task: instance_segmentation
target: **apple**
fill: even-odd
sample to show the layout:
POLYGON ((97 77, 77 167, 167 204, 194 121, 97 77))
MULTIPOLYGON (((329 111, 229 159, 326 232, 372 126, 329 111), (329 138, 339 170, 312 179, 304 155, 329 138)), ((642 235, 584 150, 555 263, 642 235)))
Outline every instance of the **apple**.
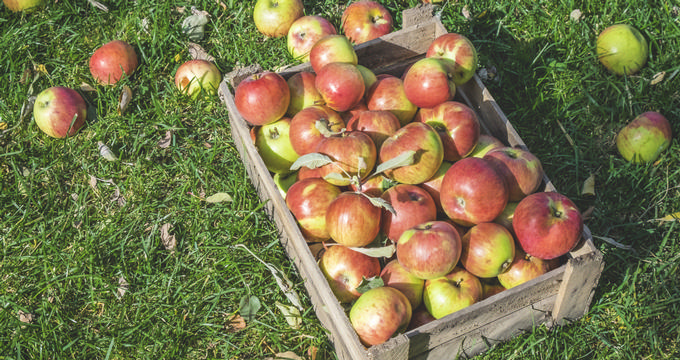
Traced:
POLYGON ((346 124, 353 118, 363 112, 368 110, 364 100, 362 99, 355 106, 348 110, 339 113, 341 117, 346 124))
POLYGON ((84 126, 87 113, 87 106, 84 100, 80 94, 74 90, 66 87, 50 87, 40 92, 36 97, 33 110, 34 119, 39 129, 49 136, 56 138, 63 138, 74 135, 84 126))
POLYGON ((397 243, 396 252, 399 263, 411 273, 422 279, 431 279, 443 276, 450 272, 458 262, 462 248, 461 239, 457 230, 450 223, 443 221, 430 221, 412 227, 403 232, 397 243))
POLYGON ((471 227, 462 238, 462 250, 460 258, 460 264, 467 270, 479 278, 492 278, 497 276, 508 268, 514 259, 515 251, 515 241, 511 233, 504 226, 491 222, 480 223, 471 227))
POLYGON ((643 35, 635 28, 627 24, 617 24, 608 27, 599 34, 596 43, 598 60, 610 71, 618 75, 630 75, 635 73, 646 64, 648 53, 648 46, 647 41, 643 35))
POLYGON ((574 248, 581 238, 583 229, 583 218, 577 207, 567 196, 554 192, 539 192, 527 196, 519 202, 515 210, 513 220, 513 227, 516 237, 522 248, 528 254, 546 260, 557 258, 565 254, 574 248))
POLYGON ((212 62, 206 60, 197 59, 190 60, 180 65, 175 75, 175 85, 180 91, 194 98, 203 91, 209 95, 216 95, 221 79, 221 75, 218 69, 212 62))
POLYGON ((505 227, 509 231, 514 234, 514 231, 512 227, 512 221, 514 216, 514 212, 519 202, 509 201, 506 206, 503 210, 493 221, 494 222, 505 227))
POLYGON ((436 220, 437 216, 437 211, 435 203, 430 194, 424 189, 416 185, 406 184, 398 184, 389 188, 382 194, 381 198, 391 205, 395 213, 390 212, 386 209, 382 210, 381 228, 383 233, 394 242, 398 242, 403 232, 408 229, 423 223, 436 220))
POLYGON ((17 12, 34 8, 43 5, 45 1, 43 0, 3 0, 4 5, 13 12, 17 12))
POLYGON ((363 98, 365 90, 364 78, 356 65, 342 62, 333 62, 325 65, 316 72, 315 86, 325 102, 326 106, 336 111, 341 112, 349 110, 358 104, 363 98))
POLYGON ((518 201, 537 190, 540 186, 543 180, 543 169, 540 160, 528 150, 510 147, 503 147, 488 152, 483 158, 492 164, 497 171, 504 176, 508 186, 509 196, 509 201, 518 201))
POLYGON ((131 76, 138 66, 138 59, 134 49, 130 44, 120 40, 114 40, 107 43, 95 50, 90 59, 89 63, 89 67, 91 74, 96 81, 103 85, 112 85, 118 82, 124 75, 131 76))
POLYGON ((452 73, 455 85, 462 85, 469 81, 476 73, 478 56, 475 48, 471 41, 466 37, 460 34, 454 33, 446 33, 436 38, 429 47, 426 53, 426 57, 435 57, 448 59, 454 62, 452 73))
POLYGON ((401 126, 397 117, 392 112, 381 110, 366 110, 360 112, 355 116, 350 119, 347 123, 347 130, 352 130, 364 132, 372 138, 377 150, 381 147, 383 142, 397 131, 401 126))
POLYGON ((349 39, 343 35, 335 34, 325 36, 317 41, 311 49, 309 55, 310 63, 314 72, 318 73, 321 68, 328 63, 337 62, 342 62, 357 65, 358 63, 358 58, 354 48, 349 39))
MULTIPOLYGON (((358 299, 361 295, 357 289, 361 284, 364 278, 369 279, 379 276, 381 271, 380 264, 378 259, 361 253, 342 245, 333 245, 328 247, 322 255, 319 262, 319 266, 324 276, 327 280, 332 291, 340 303, 350 303, 358 299)), ((409 299, 404 298, 407 304, 409 299)))
POLYGON ((291 26, 296 20, 304 15, 304 7, 301 0, 257 0, 253 10, 253 19, 256 27, 263 35, 271 37, 282 37, 287 35, 291 26))
POLYGON ((347 6, 343 12, 341 19, 342 28, 345 35, 355 44, 360 44, 387 34, 391 32, 393 23, 392 17, 387 9, 378 2, 369 0, 361 0, 352 3, 347 6))
POLYGON ((314 105, 303 109, 296 114, 291 120, 291 128, 289 133, 293 147, 300 156, 315 152, 318 145, 328 134, 339 132, 345 127, 345 123, 337 112, 324 105, 314 105))
POLYGON ((268 170, 273 173, 282 173, 291 172, 290 167, 297 160, 299 156, 292 146, 289 135, 291 118, 284 117, 272 123, 261 126, 257 128, 255 145, 260 155, 268 170))
POLYGON ((469 155, 475 148, 480 135, 480 123, 476 113, 471 108, 464 104, 456 101, 446 101, 432 108, 421 108, 416 115, 415 120, 428 124, 437 131, 441 138, 444 148, 444 159, 448 161, 453 162, 469 155))
POLYGON ((419 184, 428 180, 437 172, 443 160, 444 152, 442 142, 440 137, 434 129, 428 125, 420 122, 414 122, 402 127, 384 141, 379 151, 379 159, 381 163, 385 162, 398 156, 407 151, 415 151, 414 162, 410 165, 406 165, 385 171, 385 175, 394 181, 406 184, 419 184))
POLYGON ((373 204, 364 194, 346 191, 340 194, 332 201, 327 210, 326 217, 326 225, 331 238, 340 244, 351 247, 361 247, 370 244, 376 237, 380 230, 380 222, 381 208, 373 204))
POLYGON ((364 80, 365 88, 367 90, 377 81, 377 77, 375 73, 370 69, 365 66, 359 64, 355 66, 357 67, 357 68, 360 72, 361 73, 364 80))
POLYGON ((452 64, 451 60, 436 58, 423 58, 414 63, 406 72, 403 79, 403 85, 405 94, 408 100, 416 106, 422 108, 429 108, 434 107, 448 100, 452 100, 456 92, 456 86, 453 80, 452 64))
POLYGON ((662 114, 652 111, 642 113, 620 130, 616 137, 616 145, 619 152, 623 158, 632 163, 646 163, 654 161, 669 147, 672 137, 672 132, 671 127, 668 121, 662 114))
POLYGON ((514 259, 506 271, 498 275, 497 278, 500 283, 504 288, 509 289, 519 285, 546 273, 560 265, 559 259, 547 260, 540 259, 526 254, 521 248, 517 248, 514 259))
POLYGON ((411 320, 408 327, 407 326, 407 331, 413 330, 433 321, 436 320, 428 311, 422 303, 419 307, 414 309, 412 315, 411 320))
POLYGON ((286 115, 291 117, 297 114, 300 110, 313 105, 323 105, 324 101, 315 86, 316 75, 314 73, 306 71, 302 71, 294 74, 287 80, 290 96, 289 104, 286 113, 286 115))
POLYGON ((413 309, 417 308, 422 302, 422 296, 424 285, 424 280, 419 278, 411 273, 402 266, 397 259, 393 259, 386 264, 383 268, 380 275, 385 286, 393 287, 403 293, 409 301, 413 309))
POLYGON ((298 181, 298 171, 294 172, 273 173, 273 180, 278 189, 281 195, 284 200, 289 189, 292 185, 298 181))
POLYGON ((269 71, 264 71, 247 77, 238 84, 235 89, 234 98, 235 104, 238 111, 244 119, 252 125, 263 125, 274 122, 284 116, 288 108, 290 97, 290 90, 286 81, 280 74, 269 71))
POLYGON ((341 192, 340 188, 327 182, 321 178, 307 178, 297 181, 291 185, 286 194, 285 199, 287 206, 295 218, 306 240, 312 242, 324 241, 331 238, 326 226, 326 214, 330 204, 341 192))
POLYGON ((367 104, 369 110, 386 110, 392 112, 399 120, 401 127, 411 122, 419 108, 409 101, 405 94, 402 79, 392 75, 384 74, 376 75, 376 80, 372 86, 368 88, 365 96, 367 104))
POLYGON ((329 182, 335 185, 342 186, 347 186, 352 182, 352 178, 356 177, 360 180, 369 176, 375 165, 377 158, 377 152, 374 144, 370 136, 360 131, 348 131, 338 134, 326 137, 319 142, 315 152, 326 155, 334 162, 321 166, 321 175, 329 182), (328 176, 333 173, 341 176, 328 176))
POLYGON ((450 219, 464 226, 470 226, 483 222, 491 222, 502 212, 508 201, 509 194, 504 177, 496 171, 488 161, 479 158, 469 157, 460 160, 454 163, 445 174, 441 184, 440 197, 443 210, 450 219))
POLYGON ((443 209, 441 205, 440 194, 441 185, 444 176, 448 170, 452 166, 452 162, 443 161, 436 173, 428 180, 419 185, 428 192, 434 200, 436 208, 438 213, 443 213, 443 209))
POLYGON ((505 145, 497 138, 491 135, 485 134, 480 134, 479 138, 475 147, 473 151, 467 156, 472 157, 477 157, 482 158, 487 153, 492 150, 498 148, 505 147, 505 145))
POLYGON ((337 33, 335 28, 329 20, 321 16, 313 15, 307 15, 297 18, 290 26, 287 36, 287 48, 292 57, 302 62, 309 62, 309 54, 312 47, 318 40, 327 35, 333 35, 337 33))
POLYGON ((366 346, 371 346, 381 344, 385 342, 395 335, 404 331, 410 322, 412 314, 412 308, 406 296, 396 289, 389 287, 378 287, 369 290, 360 296, 358 300, 353 304, 349 312, 349 316, 350 322, 357 333, 361 342, 366 346))
POLYGON ((498 282, 497 278, 492 279, 480 279, 482 286, 482 300, 502 292, 507 289, 498 282))
POLYGON ((483 291, 480 280, 468 271, 461 267, 455 267, 452 271, 444 276, 426 280, 423 295, 423 302, 428 311, 435 319, 439 319, 447 315, 455 312, 476 303, 482 299, 483 291))

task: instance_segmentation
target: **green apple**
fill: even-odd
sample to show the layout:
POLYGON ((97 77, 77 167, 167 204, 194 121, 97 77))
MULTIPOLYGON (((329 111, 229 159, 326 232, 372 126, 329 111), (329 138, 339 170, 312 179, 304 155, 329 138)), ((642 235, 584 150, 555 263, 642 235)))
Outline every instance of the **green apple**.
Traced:
POLYGON ((285 199, 287 193, 289 188, 297 181, 297 172, 284 172, 282 173, 274 173, 273 178, 275 184, 279 190, 281 196, 285 199))
POLYGON ((255 145, 268 170, 274 173, 282 173, 291 172, 290 167, 299 156, 292 147, 289 135, 290 125, 291 118, 284 117, 272 123, 266 124, 258 128, 255 134, 255 145))
POLYGON ((33 8, 44 4, 44 0, 3 0, 4 5, 9 9, 14 12, 22 11, 33 8))
POLYGON ((264 35, 272 37, 282 37, 287 35, 291 26, 296 20, 304 15, 304 8, 301 0, 257 0, 254 7, 253 14, 253 18, 256 28, 264 35))
POLYGON ((633 163, 648 163, 656 160, 662 152, 666 150, 669 146, 672 138, 672 131, 669 122, 664 116, 657 112, 650 111, 639 115, 622 129, 619 132, 616 138, 617 149, 624 159, 633 163))
POLYGON ((627 24, 617 24, 609 27, 602 31, 597 39, 597 53, 599 61, 609 70, 614 73, 620 75, 630 75, 636 73, 641 67, 645 65, 648 55, 648 45, 646 40, 642 34, 635 28, 627 24))
POLYGON ((44 90, 37 95, 34 106, 33 111, 34 118, 37 125, 43 132, 52 137, 57 138, 62 138, 75 135, 78 131, 85 123, 87 111, 87 106, 84 100, 79 93, 72 89, 64 87, 51 87, 44 90))

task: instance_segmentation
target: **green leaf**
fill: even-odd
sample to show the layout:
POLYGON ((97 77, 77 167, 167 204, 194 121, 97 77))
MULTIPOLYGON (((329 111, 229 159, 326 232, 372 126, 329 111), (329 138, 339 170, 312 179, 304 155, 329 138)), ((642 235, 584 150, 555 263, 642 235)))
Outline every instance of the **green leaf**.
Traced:
POLYGON ((251 296, 245 295, 240 299, 239 314, 249 322, 253 321, 256 314, 259 310, 261 308, 261 304, 259 300, 256 296, 251 296))
POLYGON ((394 215, 396 215, 396 211, 395 210, 389 202, 381 198, 368 196, 364 193, 360 193, 363 195, 367 198, 369 199, 369 200, 374 206, 386 209, 387 210, 394 215))
POLYGON ((400 167, 414 164, 416 151, 412 150, 408 150, 395 157, 384 162, 379 165, 376 170, 376 174, 379 173, 383 173, 389 170, 400 167))
POLYGON ((275 304, 277 308, 281 311, 289 325, 293 329, 299 329, 302 323, 302 318, 299 309, 294 306, 285 305, 278 301, 276 301, 275 304))
POLYGON ((374 288, 376 288, 384 286, 384 282, 380 276, 375 276, 377 277, 368 278, 362 277, 362 281, 358 287, 356 288, 358 292, 362 294, 374 288))
POLYGON ((372 257, 381 258, 379 257, 390 258, 396 251, 396 245, 393 243, 385 246, 379 247, 351 247, 352 250, 356 251, 368 256, 372 257))
POLYGON ((331 172, 323 177, 325 181, 326 180, 333 180, 337 182, 349 182, 352 180, 346 176, 336 172, 331 172))
POLYGON ((329 164, 333 163, 332 159, 326 155, 319 153, 311 153, 300 156, 291 166, 290 170, 294 171, 298 170, 302 167, 306 167, 312 169, 320 167, 329 164))
POLYGON ((231 196, 229 194, 220 192, 207 197, 205 200, 210 203, 228 202, 232 202, 233 200, 231 196))

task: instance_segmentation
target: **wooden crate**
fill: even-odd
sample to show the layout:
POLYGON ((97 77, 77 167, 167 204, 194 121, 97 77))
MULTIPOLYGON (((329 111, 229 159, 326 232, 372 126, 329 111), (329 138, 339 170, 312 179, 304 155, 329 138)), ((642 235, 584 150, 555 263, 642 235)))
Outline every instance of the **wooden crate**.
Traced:
MULTIPOLYGON (((471 357, 484 351, 495 344, 512 338, 542 324, 551 327, 579 319, 587 312, 603 267, 602 254, 594 247, 589 229, 585 227, 582 242, 567 255, 567 260, 561 267, 517 287, 507 290, 459 311, 393 338, 383 344, 366 348, 361 344, 344 311, 332 292, 285 202, 251 140, 249 126, 237 111, 232 93, 226 79, 220 86, 220 97, 229 110, 232 137, 240 153, 252 182, 280 232, 280 239, 288 255, 298 269, 319 320, 328 331, 328 335, 336 350, 338 358, 346 360, 377 359, 392 360, 421 359, 450 359, 456 356, 471 357)), ((432 8, 426 5, 404 11, 404 27, 400 30, 356 47, 359 62, 379 73, 388 73, 400 76, 408 65, 423 57, 431 41, 447 31, 439 20, 432 16, 432 8)), ((457 98, 476 110, 482 122, 483 131, 500 139, 508 145, 526 148, 524 143, 479 78, 475 77, 457 90, 457 98)), ((284 70, 281 75, 288 76, 299 71, 312 69, 307 63, 284 70)), ((543 192, 555 190, 548 178, 544 176, 543 192)), ((248 74, 229 78, 232 87, 248 74)))

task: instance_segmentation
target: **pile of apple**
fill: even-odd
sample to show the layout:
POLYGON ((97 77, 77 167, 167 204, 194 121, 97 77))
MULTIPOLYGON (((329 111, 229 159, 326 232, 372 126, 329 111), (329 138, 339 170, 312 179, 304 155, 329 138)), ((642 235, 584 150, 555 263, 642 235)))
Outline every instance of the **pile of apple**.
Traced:
POLYGON ((540 161, 526 149, 508 147, 492 136, 480 133, 480 121, 474 110, 454 99, 457 86, 468 81, 476 71, 477 53, 470 41, 462 35, 450 33, 434 39, 425 57, 415 62, 399 76, 375 73, 359 64, 350 40, 342 35, 328 35, 317 42, 309 52, 312 71, 299 72, 286 79, 280 74, 267 71, 249 76, 235 87, 234 102, 242 117, 252 125, 251 137, 308 243, 324 243, 318 263, 338 301, 350 307, 349 318, 364 345, 380 344, 399 332, 445 316, 507 288, 516 286, 559 266, 561 257, 575 247, 581 238, 583 222, 580 212, 569 198, 554 192, 538 192, 544 175, 540 161))

